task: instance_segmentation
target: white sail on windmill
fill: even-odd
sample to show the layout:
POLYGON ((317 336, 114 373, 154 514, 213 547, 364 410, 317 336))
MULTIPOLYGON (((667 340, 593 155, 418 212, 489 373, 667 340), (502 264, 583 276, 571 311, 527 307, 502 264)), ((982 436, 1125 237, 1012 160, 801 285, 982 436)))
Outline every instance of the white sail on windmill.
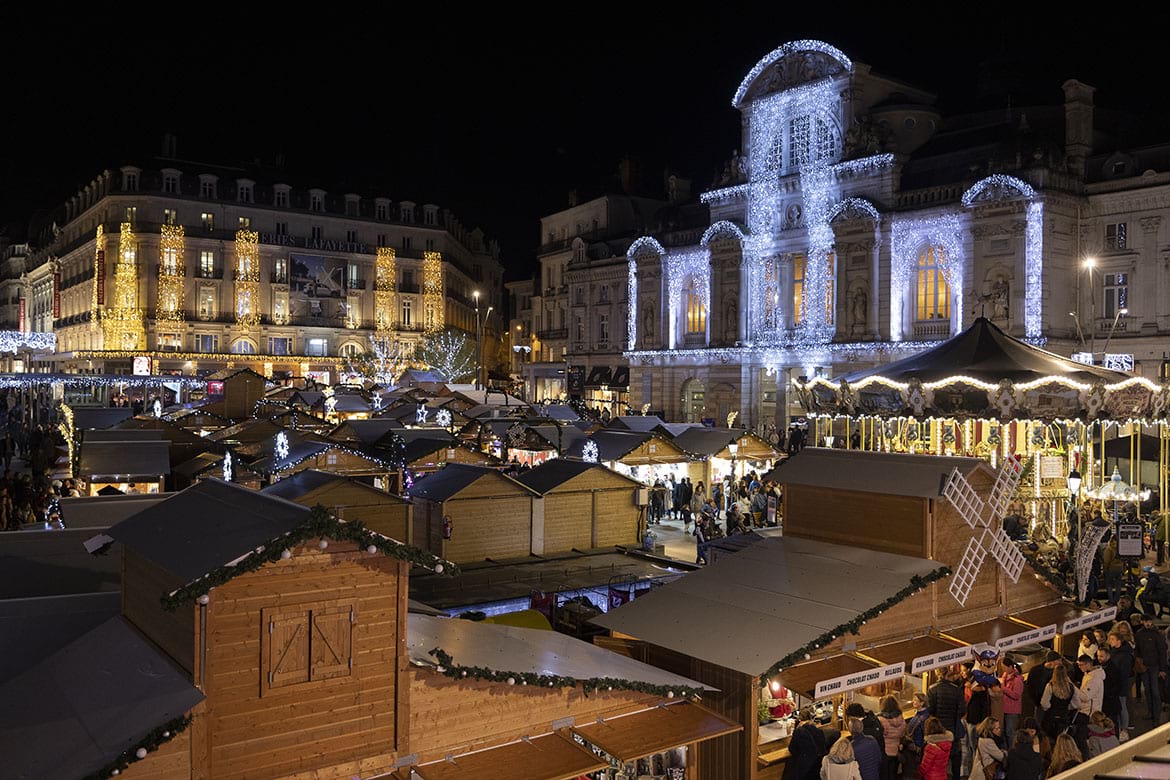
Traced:
POLYGON ((1013 583, 1018 581, 1026 559, 1001 527, 995 527, 995 523, 1002 517, 1021 480, 1024 468, 1020 461, 1005 457, 986 502, 959 471, 955 467, 944 481, 942 495, 977 534, 969 540, 960 562, 951 579, 949 590, 952 597, 961 605, 965 604, 988 554, 993 557, 1013 583))

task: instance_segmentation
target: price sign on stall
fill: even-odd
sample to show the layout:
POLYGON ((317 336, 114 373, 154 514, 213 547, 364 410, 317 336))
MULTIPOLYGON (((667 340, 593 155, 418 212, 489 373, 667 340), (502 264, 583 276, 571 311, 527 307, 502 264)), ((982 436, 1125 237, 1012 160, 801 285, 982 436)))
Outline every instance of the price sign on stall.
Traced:
POLYGON ((972 648, 968 646, 952 649, 929 655, 916 658, 912 661, 911 670, 913 674, 921 674, 936 668, 943 667, 968 660, 972 654, 972 648))
POLYGON ((815 689, 815 698, 821 698, 877 684, 904 676, 905 662, 871 669, 819 682, 815 689))
POLYGON ((1001 651, 1032 644, 1035 644, 1052 639, 1057 635, 1057 624, 1050 625, 1002 638, 996 641, 996 647, 1001 651))
POLYGON ((1072 632, 1081 629, 1114 620, 1117 613, 1117 607, 1110 607, 1110 608, 1077 618, 1065 621, 1061 629, 1061 634, 1066 636, 1072 632))

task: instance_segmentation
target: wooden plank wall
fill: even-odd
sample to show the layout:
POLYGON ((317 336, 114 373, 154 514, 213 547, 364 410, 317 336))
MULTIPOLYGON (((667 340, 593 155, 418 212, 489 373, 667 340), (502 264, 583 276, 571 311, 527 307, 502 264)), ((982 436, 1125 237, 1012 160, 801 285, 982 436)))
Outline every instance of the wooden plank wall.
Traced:
POLYGON ((131 764, 128 768, 121 772, 121 777, 127 780, 174 780, 178 778, 189 778, 191 774, 191 729, 186 729, 155 751, 148 754, 146 758, 131 764))
POLYGON ((388 495, 380 502, 372 489, 347 482, 339 482, 306 495, 296 502, 309 506, 321 504, 334 511, 338 507, 347 521, 361 520, 367 528, 400 541, 407 541, 411 504, 388 495))
POLYGON ((784 534, 873 550, 921 557, 927 555, 924 510, 925 499, 800 485, 787 485, 784 494, 784 534))
POLYGON ((422 498, 413 498, 412 503, 411 521, 413 525, 412 544, 435 555, 443 555, 441 533, 442 505, 428 501, 422 498))
POLYGON ((396 684, 408 659, 398 651, 406 620, 404 599, 396 598, 399 578, 406 577, 406 563, 382 556, 368 554, 351 543, 332 542, 325 552, 310 544, 293 550, 293 557, 243 575, 214 590, 208 610, 207 664, 204 676, 206 698, 205 722, 191 732, 206 743, 193 745, 193 757, 205 752, 205 769, 193 776, 223 779, 285 776, 328 769, 332 772, 313 776, 347 776, 365 767, 385 767, 392 763, 396 744, 407 735, 395 733, 395 711, 408 694, 396 684), (262 609, 315 605, 335 601, 353 605, 356 615, 352 636, 353 669, 349 675, 273 689, 260 696, 265 668, 261 658, 262 609))
POLYGON ((646 662, 656 667, 700 681, 719 689, 718 693, 707 693, 701 698, 703 706, 735 723, 744 725, 743 731, 706 741, 698 745, 698 776, 704 780, 750 780, 756 776, 758 741, 755 678, 735 671, 650 644, 646 644, 646 662))
POLYGON ((411 668, 408 674, 410 681, 410 736, 408 753, 419 753, 420 762, 440 759, 448 753, 465 752, 551 731, 552 720, 573 716, 578 724, 592 722, 599 716, 610 716, 655 706, 662 698, 627 691, 595 692, 586 697, 579 689, 549 689, 467 680, 453 680, 430 670, 411 668))
POLYGON ((639 507, 635 504, 635 493, 632 487, 628 486, 624 489, 600 491, 596 493, 596 502, 594 507, 595 547, 607 547, 617 545, 637 545, 639 541, 638 536, 639 507))
POLYGON ((531 498, 527 496, 464 499, 460 498, 449 500, 443 506, 453 525, 452 538, 443 541, 443 557, 457 563, 478 561, 488 558, 501 559, 527 556, 530 552, 531 532, 531 498))
POLYGON ((590 491, 564 492, 552 491, 544 497, 544 553, 566 552, 574 548, 583 550, 592 548, 592 535, 593 495, 590 491))
POLYGON ((191 673, 194 668, 194 625, 192 617, 193 607, 183 607, 170 612, 163 609, 160 597, 186 584, 128 547, 124 547, 123 564, 122 614, 168 654, 180 667, 191 673))

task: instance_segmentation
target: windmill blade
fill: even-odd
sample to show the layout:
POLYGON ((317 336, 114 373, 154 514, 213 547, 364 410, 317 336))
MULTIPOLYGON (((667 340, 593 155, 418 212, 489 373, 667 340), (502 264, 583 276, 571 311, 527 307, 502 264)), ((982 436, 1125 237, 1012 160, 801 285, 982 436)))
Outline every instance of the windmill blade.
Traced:
POLYGON ((987 553, 980 540, 972 537, 969 541, 959 564, 951 578, 949 589, 950 594, 959 604, 964 606, 969 596, 987 553))
POLYGON ((942 494, 955 508, 968 525, 973 528, 986 524, 984 517, 985 503, 957 468, 953 468, 951 472, 946 478, 943 485, 942 494))
POLYGON ((990 534, 990 552, 994 559, 998 562, 1009 579, 1014 583, 1018 582, 1025 563, 1025 558, 1016 545, 1001 528, 990 534))
POLYGON ((1004 459, 992 488, 988 502, 991 515, 990 519, 1001 519, 1021 480, 1024 468, 1022 463, 1013 457, 1009 457, 1004 459))

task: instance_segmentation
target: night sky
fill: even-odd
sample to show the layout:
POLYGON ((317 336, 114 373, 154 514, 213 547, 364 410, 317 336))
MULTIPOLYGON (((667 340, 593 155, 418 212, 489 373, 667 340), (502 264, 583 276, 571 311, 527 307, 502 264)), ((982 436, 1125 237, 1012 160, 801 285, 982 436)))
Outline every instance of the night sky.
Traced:
POLYGON ((35 18, 35 12, 0 10, 0 182, 0 230, 20 240, 39 211, 54 208, 103 168, 148 160, 160 150, 163 132, 177 134, 179 157, 191 161, 274 164, 281 155, 291 184, 441 204, 500 242, 510 278, 522 276, 533 268, 540 216, 565 207, 570 189, 592 197, 626 154, 636 156, 648 177, 659 182, 667 165, 703 189, 739 142, 739 116, 729 102, 743 76, 759 58, 788 40, 819 37, 882 73, 937 92, 945 114, 970 105, 982 64, 1020 79, 1012 89, 1014 105, 1061 102, 1060 83, 1074 77, 1098 87, 1097 104, 1133 110, 1155 128, 1166 111, 1165 56, 1170 11, 1136 16, 1114 5, 1095 7, 1094 17, 1055 22, 1058 13, 1007 17, 974 11, 917 14, 906 5, 873 4, 870 19, 851 11, 824 11, 829 21, 781 9, 756 16, 716 4, 701 18, 676 4, 670 20, 624 5, 538 5, 530 15, 471 17, 446 3, 425 16, 417 3, 409 15, 282 17, 286 5, 253 12, 191 4, 171 7, 152 24, 160 6, 119 16, 121 6, 106 6, 102 16, 35 18))

